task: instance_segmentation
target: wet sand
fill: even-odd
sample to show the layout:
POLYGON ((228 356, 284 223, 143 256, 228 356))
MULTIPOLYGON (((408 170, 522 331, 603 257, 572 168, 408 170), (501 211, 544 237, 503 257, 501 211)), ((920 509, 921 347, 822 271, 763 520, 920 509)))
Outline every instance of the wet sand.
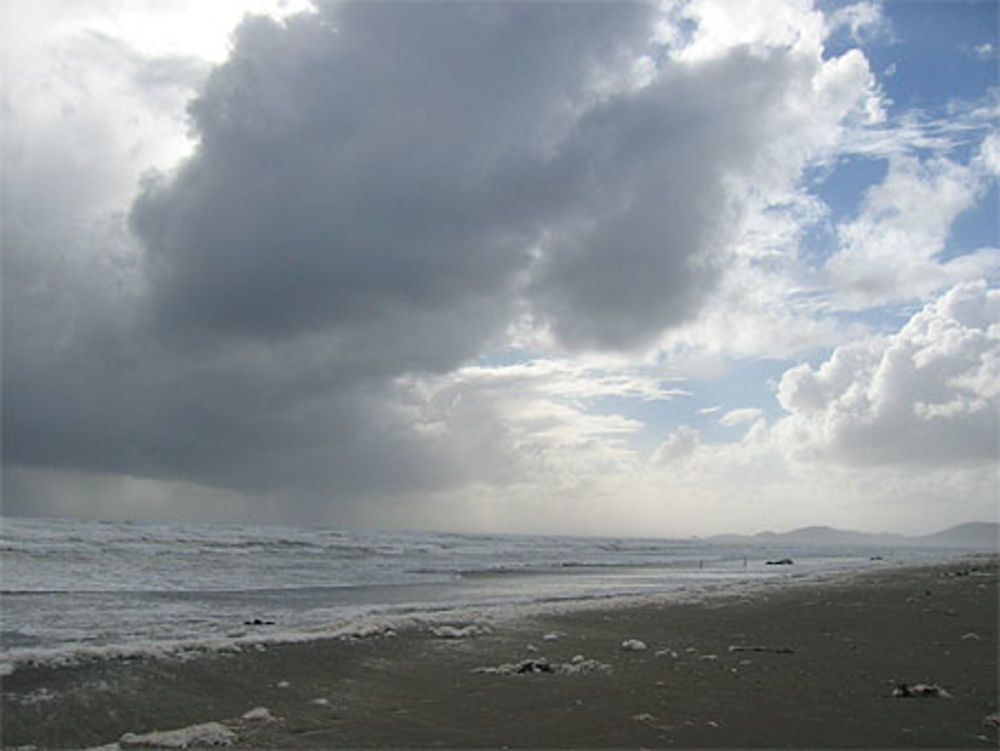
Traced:
POLYGON ((81 747, 112 743, 124 736, 221 721, 236 747, 500 747, 523 748, 665 747, 674 748, 997 748, 999 730, 989 719, 998 711, 997 559, 977 558, 940 566, 880 569, 829 581, 768 587, 753 594, 716 595, 698 602, 668 603, 527 617, 496 624, 490 632, 445 639, 424 628, 401 631, 398 635, 271 646, 265 650, 179 661, 158 659, 104 661, 64 668, 23 667, 3 680, 2 735, 4 746, 81 747), (947 695, 895 697, 899 684, 939 686, 947 695), (266 707, 274 719, 242 719, 254 707, 266 707), (623 640, 642 640, 646 650, 622 649, 623 640))

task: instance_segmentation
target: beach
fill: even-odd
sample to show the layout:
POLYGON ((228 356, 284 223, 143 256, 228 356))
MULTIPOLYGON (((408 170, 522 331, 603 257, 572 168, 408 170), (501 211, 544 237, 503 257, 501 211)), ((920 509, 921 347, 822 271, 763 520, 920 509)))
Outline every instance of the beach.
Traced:
POLYGON ((883 567, 855 573, 726 590, 691 599, 568 607, 393 629, 377 629, 341 638, 264 646, 185 659, 154 657, 94 660, 74 665, 23 665, 3 679, 3 746, 71 747, 221 744, 265 748, 412 747, 610 748, 615 747, 722 748, 990 748, 998 745, 997 558, 980 556, 935 565, 883 567))

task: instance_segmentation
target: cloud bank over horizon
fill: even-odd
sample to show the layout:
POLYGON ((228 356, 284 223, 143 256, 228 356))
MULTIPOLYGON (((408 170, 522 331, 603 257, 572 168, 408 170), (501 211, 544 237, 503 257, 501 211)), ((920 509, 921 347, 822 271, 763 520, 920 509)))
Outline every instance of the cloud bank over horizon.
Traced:
MULTIPOLYGON (((910 108, 880 56, 907 50, 885 9, 873 2, 846 3, 825 12, 804 1, 730 4, 682 0, 658 4, 334 3, 278 11, 261 2, 234 28, 229 50, 155 46, 121 15, 31 16, 18 5, 11 18, 40 25, 39 43, 6 55, 3 303, 3 513, 628 534, 687 534, 821 523, 916 532, 996 515, 1000 382, 1000 252, 994 232, 1000 148, 996 86, 910 108)), ((173 22, 197 9, 177 3, 173 22)))

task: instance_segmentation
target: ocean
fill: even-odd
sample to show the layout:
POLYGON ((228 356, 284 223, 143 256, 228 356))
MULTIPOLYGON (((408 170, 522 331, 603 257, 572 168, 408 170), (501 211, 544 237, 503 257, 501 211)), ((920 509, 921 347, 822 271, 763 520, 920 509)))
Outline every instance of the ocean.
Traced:
POLYGON ((82 659, 234 648, 256 643, 309 640, 386 628, 409 621, 457 622, 462 611, 552 606, 621 597, 693 596, 714 590, 889 564, 945 557, 940 549, 791 548, 786 546, 715 544, 698 539, 687 540, 400 532, 364 532, 294 527, 86 521, 59 519, 3 518, 0 522, 0 674, 9 674, 19 663, 66 663, 82 659), (768 565, 768 559, 792 557, 794 565, 768 565))

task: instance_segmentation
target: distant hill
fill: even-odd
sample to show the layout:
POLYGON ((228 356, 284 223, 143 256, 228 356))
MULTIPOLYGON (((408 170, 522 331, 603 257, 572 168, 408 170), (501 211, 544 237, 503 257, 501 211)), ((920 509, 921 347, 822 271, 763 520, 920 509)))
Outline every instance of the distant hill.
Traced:
POLYGON ((934 546, 964 547, 996 550, 1000 549, 1000 524, 985 522, 972 522, 952 527, 937 533, 917 538, 923 544, 934 546))
POLYGON ((767 531, 751 535, 738 535, 728 534, 709 537, 709 541, 725 544, 775 544, 813 546, 922 546, 960 548, 978 550, 1000 550, 1000 525, 988 522, 972 522, 952 527, 933 534, 922 536, 909 536, 887 533, 876 534, 837 529, 825 526, 812 526, 781 533, 767 531))

